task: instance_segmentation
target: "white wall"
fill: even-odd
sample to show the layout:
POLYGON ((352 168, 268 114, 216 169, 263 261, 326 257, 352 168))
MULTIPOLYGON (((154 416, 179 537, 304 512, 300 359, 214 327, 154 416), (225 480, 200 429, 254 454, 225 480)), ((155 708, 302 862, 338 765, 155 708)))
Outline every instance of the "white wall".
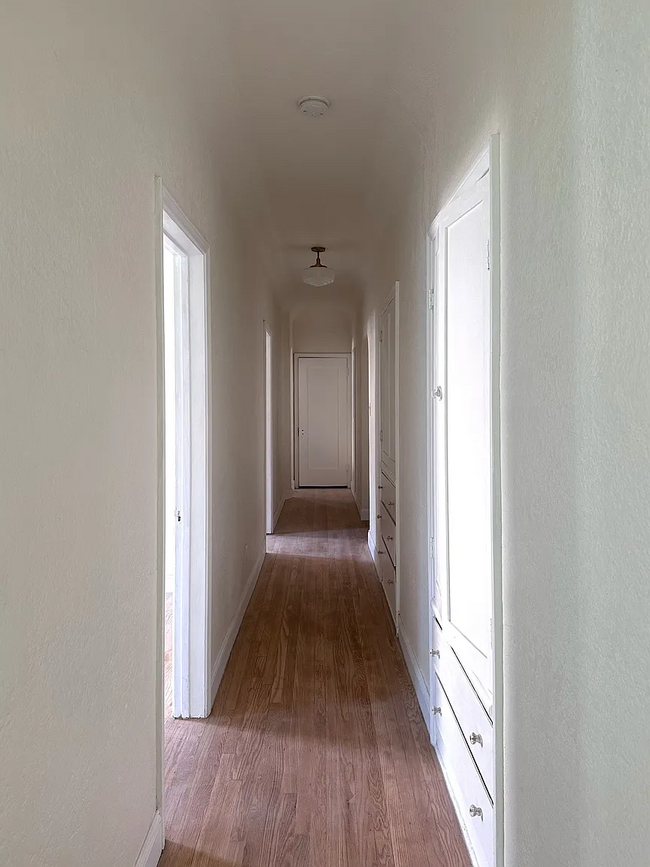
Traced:
POLYGON ((646 721, 650 714, 650 694, 644 685, 650 657, 650 462, 649 335, 650 217, 649 78, 650 10, 641 0, 522 3, 506 0, 498 4, 453 4, 431 7, 409 3, 412 18, 402 63, 424 55, 432 32, 446 51, 429 51, 429 72, 408 95, 420 124, 417 155, 395 231, 385 242, 394 252, 392 264, 378 276, 377 287, 401 280, 401 607, 403 624, 423 671, 427 670, 425 339, 425 240, 427 228, 494 131, 501 130, 503 150, 503 227, 502 352, 505 645, 506 864, 510 867, 648 865, 650 831, 646 815, 650 758, 646 721))
MULTIPOLYGON (((30 1, 4 4, 0 44, 1 186, 2 190, 0 359, 0 393, 4 416, 0 453, 2 577, 0 581, 0 755, 0 864, 133 866, 156 809, 157 412, 154 178, 158 174, 211 246, 214 415, 214 591, 213 656, 218 651, 251 568, 263 547, 263 292, 247 282, 248 254, 218 178, 224 157, 208 129, 194 85, 193 60, 224 56, 216 26, 202 45, 183 28, 183 19, 201 6, 166 7, 162 16, 150 4, 30 1), (250 316, 251 304, 260 310, 259 321, 250 316)), ((216 103, 229 88, 227 77, 214 69, 220 88, 210 96, 216 103)))
POLYGON ((292 346, 295 353, 306 352, 310 353, 327 352, 340 352, 347 353, 351 352, 353 327, 352 322, 353 314, 349 309, 332 307, 326 304, 319 304, 315 303, 311 305, 305 304, 298 308, 292 315, 292 346))

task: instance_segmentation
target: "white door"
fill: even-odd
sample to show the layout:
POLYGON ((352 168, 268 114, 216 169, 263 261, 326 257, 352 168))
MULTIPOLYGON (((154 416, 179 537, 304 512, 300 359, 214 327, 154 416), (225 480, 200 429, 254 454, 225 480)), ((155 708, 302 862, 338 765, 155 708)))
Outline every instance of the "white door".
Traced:
POLYGON ((347 487, 349 483, 350 439, 349 357, 330 357, 308 358, 298 358, 298 443, 299 487, 347 487))
POLYGON ((493 580, 492 499, 492 453, 491 302, 489 264, 489 179, 487 175, 447 206, 438 221, 434 304, 434 467, 435 481, 434 528, 436 584, 440 587, 443 631, 488 709, 492 704, 492 592, 493 580))

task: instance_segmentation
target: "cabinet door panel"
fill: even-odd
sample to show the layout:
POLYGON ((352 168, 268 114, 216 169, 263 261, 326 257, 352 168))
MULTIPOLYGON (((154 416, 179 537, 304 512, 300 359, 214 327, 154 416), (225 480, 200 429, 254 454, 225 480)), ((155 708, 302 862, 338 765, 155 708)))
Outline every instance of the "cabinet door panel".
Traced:
POLYGON ((438 477, 436 492, 436 554, 441 581, 446 634, 473 683, 489 706, 492 698, 491 627, 493 554, 492 550, 490 292, 487 252, 489 224, 486 183, 479 185, 451 207, 441 227, 441 254, 438 287, 440 296, 436 326, 437 344, 437 375, 444 394, 436 413, 436 470, 438 477))

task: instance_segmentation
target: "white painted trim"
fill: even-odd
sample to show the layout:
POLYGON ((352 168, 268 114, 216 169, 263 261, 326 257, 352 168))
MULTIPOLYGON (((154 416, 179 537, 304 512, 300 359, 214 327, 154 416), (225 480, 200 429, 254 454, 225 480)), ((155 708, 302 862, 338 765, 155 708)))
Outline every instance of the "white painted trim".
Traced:
POLYGON ((208 243, 187 217, 163 184, 159 181, 162 212, 162 229, 187 256, 189 291, 188 303, 189 317, 189 467, 187 501, 178 506, 189 515, 188 534, 189 573, 186 577, 187 586, 181 594, 181 607, 175 611, 181 621, 174 641, 181 645, 180 672, 175 672, 175 693, 182 683, 181 701, 175 703, 183 717, 202 718, 209 714, 209 684, 211 648, 211 532, 211 414, 210 267, 210 252, 208 243))
POLYGON ((368 522, 369 520, 369 509, 367 508, 363 508, 359 510, 360 514, 360 518, 362 522, 368 522))
MULTIPOLYGON (((348 464, 351 468, 352 443, 354 437, 351 395, 352 391, 351 384, 351 353, 335 352, 337 353, 326 352, 318 353, 298 352, 293 354, 292 375, 293 386, 292 391, 292 459, 294 475, 292 483, 292 488, 297 491, 300 487, 299 454, 299 438, 295 436, 298 425, 299 412, 298 408, 299 394, 299 384, 298 367, 300 359, 307 358, 346 358, 348 362, 348 417, 350 430, 349 432, 350 438, 348 442, 348 464)), ((348 488, 351 488, 351 469, 348 474, 348 488)))
POLYGON ((398 637, 410 677, 417 696, 419 705, 428 731, 430 726, 430 691, 425 677, 419 665, 413 648, 404 628, 402 627, 398 637))
POLYGON ((138 857, 135 863, 135 867, 157 867, 162 853, 164 844, 163 823, 161 813, 156 811, 144 842, 138 857))
POLYGON ((284 506, 287 500, 291 499, 293 495, 293 490, 286 492, 283 496, 278 506, 275 511, 273 518, 273 530, 274 532, 276 527, 279 519, 284 506))
POLYGON ((396 591, 395 610, 396 633, 399 637, 401 625, 401 559, 400 555, 401 505, 400 466, 400 366, 400 281, 395 281, 394 287, 395 309, 394 370, 395 393, 394 398, 395 458, 396 517, 395 546, 395 587, 396 591))
POLYGON ((447 789, 455 811, 469 856, 473 867, 483 867, 479 861, 472 842, 464 817, 464 812, 459 799, 456 794, 456 788, 457 784, 452 769, 447 767, 442 754, 437 745, 435 743, 433 747, 437 756, 443 775, 447 789))
POLYGON ((263 326, 264 345, 263 349, 264 369, 264 404, 265 408, 264 415, 264 463, 265 497, 264 504, 266 533, 271 534, 275 526, 274 516, 271 512, 273 500, 275 475, 274 470, 273 401, 273 334, 268 324, 264 319, 263 326))
POLYGON ((238 633, 246 610, 260 574, 266 555, 266 536, 261 552, 250 574, 245 586, 239 603, 215 661, 212 668, 211 685, 211 709, 214 704, 214 701, 236 638, 238 633))
MULTIPOLYGON (((490 277, 492 341, 491 351, 492 367, 492 409, 491 430, 492 444, 493 590, 492 594, 493 654, 493 719, 495 739, 495 867, 505 867, 504 818, 504 731, 503 718, 504 696, 502 534, 500 367, 501 346, 500 342, 501 324, 500 299, 501 287, 500 134, 495 134, 450 201, 455 201, 489 172, 490 232, 490 277)), ((433 311, 429 307, 429 292, 433 288, 436 271, 435 258, 439 216, 432 222, 428 235, 427 290, 427 474, 428 478, 427 505, 429 600, 434 599, 435 577, 430 550, 430 539, 434 532, 433 439, 434 428, 432 391, 435 386, 432 376, 433 367, 434 323, 433 311)), ((448 772, 439 753, 441 765, 459 817, 460 813, 454 793, 453 774, 448 772)), ((428 613, 429 621, 429 647, 433 648, 433 611, 430 604, 428 613)), ((461 823, 470 853, 473 852, 462 818, 461 823)), ((434 682, 435 673, 432 661, 430 668, 430 685, 434 682)), ((430 733, 435 746, 435 732, 430 721, 430 733)))

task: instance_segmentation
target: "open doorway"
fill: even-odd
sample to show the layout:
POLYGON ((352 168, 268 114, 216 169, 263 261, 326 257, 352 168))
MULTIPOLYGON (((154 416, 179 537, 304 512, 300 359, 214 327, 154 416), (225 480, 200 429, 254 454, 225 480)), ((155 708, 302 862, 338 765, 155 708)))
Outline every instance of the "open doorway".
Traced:
MULTIPOLYGON (((209 434, 208 245, 160 184, 159 189, 161 257, 162 364, 163 417, 162 422, 162 539, 164 580, 162 589, 164 654, 160 673, 162 701, 161 719, 208 716, 211 706, 209 603, 210 550, 209 523, 209 434)), ((159 754, 161 767, 165 733, 159 754)))
POLYGON ((274 485, 273 462, 273 427, 272 376, 272 334, 266 322, 264 326, 265 348, 265 499, 266 521, 266 534, 272 534, 274 529, 274 485))

